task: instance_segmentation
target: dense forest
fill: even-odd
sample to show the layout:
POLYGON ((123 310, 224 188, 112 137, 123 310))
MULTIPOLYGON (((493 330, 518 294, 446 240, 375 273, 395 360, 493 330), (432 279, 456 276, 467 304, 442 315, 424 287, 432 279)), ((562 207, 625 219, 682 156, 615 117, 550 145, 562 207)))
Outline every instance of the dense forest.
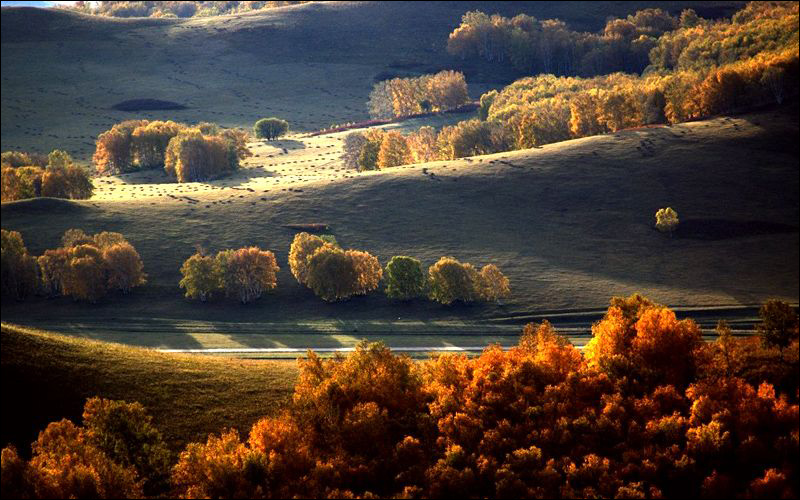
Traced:
POLYGON ((206 442, 189 444, 177 457, 172 456, 142 405, 94 398, 86 402, 81 426, 67 420, 52 423, 39 434, 29 461, 11 446, 2 450, 2 493, 8 498, 134 498, 167 494, 182 498, 600 498, 792 498, 797 496, 798 444, 798 316, 785 302, 769 301, 760 310, 759 336, 736 338, 725 323, 717 325, 718 341, 703 343, 698 324, 636 294, 628 298, 614 298, 603 319, 592 327, 593 338, 582 352, 571 345, 548 323, 526 325, 518 347, 507 350, 490 346, 479 356, 441 355, 419 364, 378 344, 361 344, 349 357, 323 360, 311 353, 303 361, 291 406, 281 415, 257 421, 244 440, 235 429, 209 436, 206 442))

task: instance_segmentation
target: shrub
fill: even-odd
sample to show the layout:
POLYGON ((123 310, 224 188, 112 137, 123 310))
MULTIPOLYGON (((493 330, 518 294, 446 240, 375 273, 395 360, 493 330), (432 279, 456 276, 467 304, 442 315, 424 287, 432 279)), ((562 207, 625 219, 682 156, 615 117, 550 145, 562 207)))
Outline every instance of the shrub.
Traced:
POLYGON ((254 127, 254 133, 255 137, 270 140, 272 140, 284 135, 288 132, 289 125, 287 121, 273 117, 268 118, 262 118, 255 122, 254 127))
POLYGON ((659 231, 672 233, 677 227, 679 223, 678 215, 676 211, 670 207, 666 207, 658 210, 656 213, 656 222, 655 226, 659 231))
POLYGON ((45 167, 49 159, 39 154, 20 151, 5 151, 0 156, 0 166, 5 167, 10 167, 15 168, 25 166, 32 166, 45 167))
POLYGON ((183 277, 178 285, 186 290, 185 297, 194 299, 198 298, 204 303, 213 293, 221 288, 221 278, 214 258, 196 253, 187 259, 183 264, 180 271, 183 277))
POLYGON ((49 424, 32 445, 33 456, 28 463, 21 459, 13 448, 5 448, 2 452, 2 471, 3 497, 36 498, 142 498, 143 494, 159 496, 167 492, 170 454, 160 434, 153 426, 150 418, 140 404, 96 398, 87 399, 84 409, 82 426, 77 426, 66 419, 49 424))
POLYGON ((38 291, 38 271, 36 263, 36 258, 29 255, 20 233, 15 231, 0 230, 0 272, 2 284, 2 297, 8 299, 22 299, 38 291))
POLYGON ((387 264, 385 271, 385 293, 389 298, 399 300, 410 300, 419 297, 424 296, 426 289, 426 280, 422 270, 420 261, 411 257, 403 256, 393 256, 387 264))
POLYGON ((30 462, 36 496, 42 498, 139 498, 143 494, 140 480, 134 467, 126 467, 113 461, 102 451, 89 442, 85 430, 65 419, 48 425, 33 444, 33 457, 30 462))

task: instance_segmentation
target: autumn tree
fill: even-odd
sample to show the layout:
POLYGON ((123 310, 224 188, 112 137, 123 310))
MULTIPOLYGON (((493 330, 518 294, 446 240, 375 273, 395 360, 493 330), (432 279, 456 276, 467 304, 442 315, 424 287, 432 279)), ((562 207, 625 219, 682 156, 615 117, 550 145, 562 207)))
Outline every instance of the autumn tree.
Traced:
POLYGON ((666 207, 658 210, 655 215, 656 221, 655 226, 659 231, 673 233, 677 227, 679 223, 678 215, 676 211, 670 207, 666 207))
POLYGON ((367 142, 367 139, 364 133, 360 132, 351 132, 345 136, 343 145, 344 151, 342 158, 345 167, 355 169, 359 169, 359 157, 364 146, 367 142))
POLYGON ((306 284, 308 279, 308 261, 315 252, 319 248, 329 244, 320 237, 304 232, 302 232, 295 235, 290 246, 288 260, 291 273, 300 284, 306 284))
POLYGON ((791 342, 797 340, 798 336, 798 315, 794 308, 787 303, 776 299, 772 299, 765 302, 759 310, 760 323, 756 325, 756 330, 761 339, 764 346, 769 347, 776 347, 782 350, 789 346, 791 342))
POLYGON ((480 274, 471 264, 458 262, 454 257, 443 257, 428 269, 429 296, 433 300, 445 304, 450 304, 458 300, 465 302, 472 302, 480 297, 480 274))
POLYGON ((509 285, 509 280, 500 270, 495 264, 490 264, 483 267, 480 272, 480 295, 483 300, 490 301, 497 301, 500 299, 510 297, 511 293, 509 285))
POLYGON ((410 152, 408 144, 404 136, 398 132, 394 131, 390 131, 383 135, 377 159, 377 167, 380 169, 408 164, 410 161, 410 152))
POLYGON ((406 141, 408 145, 412 163, 424 163, 439 160, 439 153, 437 145, 437 132, 433 127, 427 126, 423 126, 416 131, 406 136, 406 141))
POLYGON ((221 278, 217 264, 213 257, 196 253, 184 261, 180 271, 183 277, 178 285, 185 290, 185 297, 194 299, 196 298, 204 302, 215 292, 221 289, 221 278))
POLYGON ((146 277, 143 264, 139 254, 133 246, 127 242, 120 242, 109 245, 101 246, 102 256, 107 272, 107 286, 111 289, 119 290, 126 294, 130 292, 133 287, 140 286, 146 283, 146 277))
POLYGON ((420 261, 414 258, 405 256, 393 256, 388 263, 384 272, 385 278, 385 293, 391 299, 407 301, 424 295, 426 291, 426 281, 425 276, 422 270, 420 261))
POLYGON ((249 247, 236 250, 230 250, 219 252, 215 259, 224 292, 229 297, 236 297, 243 305, 258 298, 266 291, 274 290, 277 285, 277 273, 279 269, 275 256, 271 251, 261 249, 257 247, 249 247))
POLYGON ((237 169, 239 165, 234 145, 221 137, 204 135, 196 130, 188 130, 177 135, 170 140, 165 153, 165 170, 167 174, 178 182, 192 182, 212 179, 237 169))
POLYGON ((8 231, 4 229, 0 231, 0 273, 2 277, 2 296, 7 299, 23 299, 37 291, 39 287, 36 258, 28 254, 21 234, 16 231, 8 231))
POLYGON ((255 122, 254 127, 254 131, 255 137, 270 140, 272 140, 284 135, 288 132, 289 125, 287 121, 273 117, 268 118, 262 118, 255 122))
POLYGON ((143 482, 143 490, 145 494, 154 495, 165 491, 168 487, 168 481, 171 463, 171 454, 160 432, 152 423, 152 418, 139 402, 130 403, 93 397, 86 401, 83 412, 83 425, 87 442, 105 454, 110 460, 127 468, 133 467, 143 482))

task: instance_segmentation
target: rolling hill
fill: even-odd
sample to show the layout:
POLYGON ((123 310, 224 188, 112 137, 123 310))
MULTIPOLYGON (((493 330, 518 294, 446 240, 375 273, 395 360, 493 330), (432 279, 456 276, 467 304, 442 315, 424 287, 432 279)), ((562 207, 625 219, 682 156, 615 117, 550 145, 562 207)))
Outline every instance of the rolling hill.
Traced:
POLYGON ((0 334, 2 341, 1 362, 3 404, 8 410, 3 412, 1 441, 3 446, 11 443, 27 454, 38 433, 50 422, 68 418, 79 423, 85 399, 94 396, 140 402, 146 407, 172 450, 177 453, 188 442, 204 439, 209 432, 218 432, 224 427, 234 427, 245 433, 258 418, 276 412, 290 400, 297 374, 295 362, 230 360, 193 356, 158 353, 151 350, 73 338, 3 323, 0 334))
POLYGON ((508 15, 524 12, 540 18, 562 18, 574 29, 601 30, 607 16, 623 16, 643 7, 661 7, 676 12, 691 6, 706 17, 731 15, 743 2, 319 2, 236 15, 187 19, 117 19, 89 16, 61 10, 22 8, 2 8, 2 83, 0 148, 48 152, 55 148, 65 149, 76 159, 89 162, 97 135, 117 122, 134 117, 192 122, 211 121, 227 126, 250 126, 259 118, 276 114, 290 121, 293 130, 304 131, 367 118, 366 101, 376 78, 411 75, 453 68, 465 71, 474 98, 490 88, 500 88, 518 75, 500 65, 470 64, 448 56, 444 49, 447 37, 468 10, 481 10, 508 15), (133 113, 111 109, 115 104, 132 99, 158 99, 186 106, 185 110, 153 111, 133 113))
POLYGON ((645 128, 563 142, 535 149, 359 173, 324 164, 319 155, 335 157, 339 136, 297 137, 271 145, 252 144, 258 155, 236 177, 203 184, 159 184, 156 172, 150 182, 117 180, 113 200, 70 201, 41 199, 2 204, 2 228, 21 231, 32 254, 57 246, 62 232, 76 226, 90 232, 105 230, 122 232, 141 252, 149 284, 127 296, 112 297, 96 305, 78 304, 66 298, 2 304, 3 319, 153 347, 248 346, 258 337, 278 346, 297 333, 322 333, 333 345, 367 333, 348 322, 362 322, 377 332, 409 320, 437 331, 432 322, 454 322, 451 332, 538 314, 604 309, 610 296, 640 292, 671 306, 753 306, 772 296, 798 302, 798 244, 797 105, 762 112, 665 127, 645 128), (325 222, 342 246, 369 250, 385 264, 392 255, 405 254, 417 257, 428 267, 444 254, 478 265, 496 263, 511 280, 513 297, 504 303, 446 307, 425 301, 395 305, 378 292, 339 304, 325 304, 293 279, 286 264, 289 244, 295 232, 285 224, 325 222), (277 292, 247 306, 221 300, 206 304, 187 302, 178 286, 180 264, 200 246, 210 251, 253 244, 275 251, 281 268, 277 292), (664 206, 674 206, 683 222, 673 238, 653 230, 654 211, 664 206), (222 333, 223 345, 196 335, 222 333))

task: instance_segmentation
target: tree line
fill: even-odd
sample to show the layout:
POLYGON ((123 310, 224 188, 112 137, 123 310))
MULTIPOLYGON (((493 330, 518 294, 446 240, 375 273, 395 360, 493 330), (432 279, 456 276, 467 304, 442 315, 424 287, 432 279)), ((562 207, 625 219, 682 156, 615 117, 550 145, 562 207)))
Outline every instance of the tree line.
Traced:
MULTIPOLYGON (((341 248, 332 235, 317 236, 303 232, 296 235, 290 247, 288 260, 291 273, 296 280, 327 302, 335 302, 376 290, 383 279, 386 294, 390 299, 405 301, 426 297, 443 304, 456 302, 495 301, 510 296, 509 280, 496 265, 489 264, 479 270, 452 257, 443 257, 430 266, 425 276, 420 261, 406 256, 394 256, 384 270, 376 257, 365 251, 341 248)), ((70 296, 77 300, 95 302, 111 291, 127 292, 146 283, 143 263, 138 252, 120 233, 106 231, 91 236, 79 229, 70 229, 63 234, 60 248, 48 249, 38 258, 29 253, 19 232, 2 230, 2 295, 4 299, 21 300, 34 295, 55 296, 70 296)), ((187 298, 205 301, 218 296, 236 299, 244 305, 277 288, 277 274, 280 270, 274 252, 251 246, 219 251, 213 256, 199 250, 184 261, 180 269, 182 277, 179 283, 187 298)))
POLYGON ((120 233, 104 231, 91 236, 79 229, 70 229, 63 234, 60 247, 46 250, 40 257, 30 255, 19 232, 1 230, 2 240, 2 298, 21 300, 34 295, 43 295, 48 297, 65 296, 84 301, 95 302, 113 290, 127 294, 133 288, 145 284, 146 280, 142 261, 137 251, 120 233))
POLYGON ((613 298, 605 316, 592 327, 592 337, 582 354, 547 322, 525 325, 519 345, 507 350, 492 345, 477 357, 444 353, 421 363, 395 354, 381 344, 360 343, 353 354, 324 361, 311 352, 300 362, 300 374, 291 403, 280 414, 257 421, 243 438, 235 428, 209 435, 205 442, 191 443, 175 458, 169 456, 163 439, 140 404, 94 399, 87 400, 81 426, 66 420, 49 424, 39 435, 28 461, 11 446, 2 450, 2 493, 10 498, 129 498, 166 496, 188 498, 795 498, 798 493, 798 315, 787 303, 769 300, 761 309, 757 336, 738 337, 721 321, 716 342, 703 342, 698 325, 691 319, 678 320, 673 311, 636 294, 627 298, 613 298))
POLYGON ((88 169, 74 163, 71 157, 67 152, 60 150, 54 150, 47 156, 19 151, 9 151, 3 152, 0 158, 1 169, 0 192, 0 198, 3 202, 38 197, 49 197, 71 199, 87 199, 92 196, 94 188, 88 169))
POLYGON ((212 179, 234 171, 239 168, 239 161, 251 155, 246 146, 249 134, 246 130, 237 128, 223 128, 215 124, 205 122, 193 125, 170 121, 128 120, 114 125, 111 129, 100 134, 97 139, 93 162, 101 174, 117 174, 163 167, 168 176, 178 182, 190 182, 212 179))
MULTIPOLYGON (((324 301, 335 302, 376 290, 383 279, 386 294, 390 299, 406 301, 426 297, 443 304, 450 304, 454 302, 493 301, 510 296, 509 281, 495 264, 486 265, 479 271, 468 263, 462 263, 451 257, 443 257, 429 268, 427 278, 423 273, 420 261, 408 256, 394 256, 384 270, 376 257, 365 251, 341 248, 334 237, 329 235, 318 236, 303 232, 295 236, 290 247, 288 259, 290 270, 297 282, 307 287, 324 301)), ((216 295, 238 298, 244 304, 261 296, 262 292, 276 289, 276 274, 279 270, 275 256, 271 251, 251 247, 237 250, 220 251, 214 258, 199 251, 187 259, 181 267, 182 278, 179 284, 187 298, 205 301, 216 295)))
POLYGON ((747 58, 760 52, 773 50, 777 47, 788 47, 797 43, 797 2, 750 2, 729 20, 709 20, 701 18, 693 9, 684 9, 678 17, 659 9, 644 9, 626 17, 609 19, 600 34, 571 31, 563 21, 556 19, 542 20, 523 14, 508 18, 495 14, 490 16, 480 11, 466 12, 461 23, 448 37, 447 52, 462 58, 476 58, 507 64, 524 73, 587 77, 618 72, 639 73, 670 69, 704 69, 747 58))
POLYGON ((469 101, 468 88, 463 73, 449 70, 445 70, 435 74, 424 75, 417 77, 395 78, 376 83, 369 96, 368 107, 371 118, 376 119, 387 119, 431 112, 440 112, 458 108, 469 101))
POLYGON ((172 18, 180 18, 203 17, 240 13, 305 3, 305 1, 104 1, 100 2, 78 1, 71 4, 60 4, 56 7, 93 15, 124 18, 135 17, 172 18))
POLYGON ((438 130, 426 126, 408 135, 378 129, 351 133, 345 139, 343 160, 348 167, 364 170, 377 169, 406 164, 449 159, 541 146, 550 143, 646 125, 684 122, 772 103, 781 103, 798 95, 798 6, 796 2, 753 2, 735 15, 731 21, 710 22, 698 18, 662 35, 651 53, 652 64, 643 75, 616 73, 588 78, 544 74, 520 79, 500 91, 492 90, 481 96, 478 117, 438 130))

